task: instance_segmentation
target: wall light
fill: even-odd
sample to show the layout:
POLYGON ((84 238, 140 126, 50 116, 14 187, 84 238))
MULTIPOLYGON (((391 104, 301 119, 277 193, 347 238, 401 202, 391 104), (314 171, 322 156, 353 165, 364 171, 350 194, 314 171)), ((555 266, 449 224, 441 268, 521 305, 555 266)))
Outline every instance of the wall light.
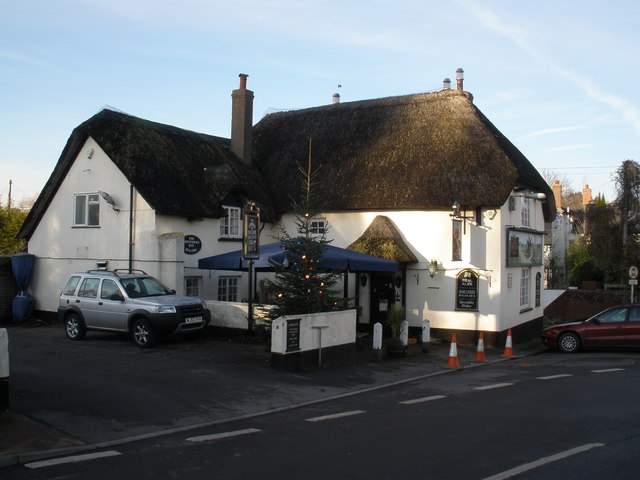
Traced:
POLYGON ((437 260, 433 259, 432 259, 430 264, 427 266, 428 272, 431 278, 433 278, 438 270, 438 264, 437 260))

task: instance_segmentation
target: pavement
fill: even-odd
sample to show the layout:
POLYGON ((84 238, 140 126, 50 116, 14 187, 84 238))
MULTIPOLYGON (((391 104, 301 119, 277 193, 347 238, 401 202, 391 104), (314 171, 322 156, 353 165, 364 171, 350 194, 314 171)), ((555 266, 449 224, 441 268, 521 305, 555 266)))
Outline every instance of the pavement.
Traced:
MULTIPOLYGON (((408 354, 402 358, 375 358, 369 338, 358 340, 354 362, 347 364, 315 369, 303 372, 275 372, 265 364, 269 356, 264 346, 249 344, 244 345, 227 341, 209 341, 202 346, 215 351, 217 368, 230 368, 242 365, 241 374, 234 371, 233 375, 242 377, 242 382, 233 382, 234 409, 216 404, 199 417, 165 426, 157 418, 147 422, 148 428, 137 431, 128 430, 118 437, 104 434, 84 435, 81 426, 72 423, 86 421, 81 417, 65 416, 63 422, 55 422, 57 426, 45 422, 36 402, 25 405, 12 397, 9 411, 0 412, 0 467, 22 464, 43 459, 64 456, 177 432, 285 410, 406 383, 420 379, 523 357, 538 353, 545 349, 540 341, 534 340, 526 344, 514 344, 512 357, 504 357, 505 349, 485 348, 485 362, 476 361, 476 346, 456 345, 456 357, 460 368, 449 368, 451 344, 434 339, 426 350, 421 343, 408 345, 408 354), (293 391, 290 396, 283 391, 293 391)), ((13 337, 33 336, 45 331, 37 328, 25 333, 21 327, 13 337)), ((167 345, 159 344, 155 349, 171 348, 171 344, 167 345)), ((134 352, 140 350, 126 346, 134 352)), ((13 332, 8 328, 10 339, 13 332)))

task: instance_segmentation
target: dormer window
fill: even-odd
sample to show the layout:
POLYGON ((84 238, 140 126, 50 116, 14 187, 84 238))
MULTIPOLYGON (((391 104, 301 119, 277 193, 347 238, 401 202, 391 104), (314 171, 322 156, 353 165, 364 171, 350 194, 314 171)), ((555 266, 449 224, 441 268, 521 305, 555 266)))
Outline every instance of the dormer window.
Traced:
POLYGON ((89 194, 76 194, 74 197, 74 220, 73 225, 76 227, 90 227, 99 226, 100 206, 98 193, 93 193, 89 194))
POLYGON ((220 219, 220 238, 241 238, 241 209, 238 207, 224 206, 224 208, 226 215, 220 219))
POLYGON ((327 221, 323 218, 311 218, 309 226, 309 233, 313 236, 321 236, 325 235, 327 227, 327 221))

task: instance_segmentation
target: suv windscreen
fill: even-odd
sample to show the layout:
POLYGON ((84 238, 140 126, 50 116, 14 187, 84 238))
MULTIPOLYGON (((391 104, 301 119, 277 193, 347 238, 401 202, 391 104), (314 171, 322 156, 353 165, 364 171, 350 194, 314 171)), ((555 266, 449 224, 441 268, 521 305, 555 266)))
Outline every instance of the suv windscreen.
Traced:
POLYGON ((130 298, 136 298, 152 296, 171 295, 175 292, 169 290, 161 283, 153 277, 140 277, 136 278, 124 279, 121 282, 127 293, 130 298))

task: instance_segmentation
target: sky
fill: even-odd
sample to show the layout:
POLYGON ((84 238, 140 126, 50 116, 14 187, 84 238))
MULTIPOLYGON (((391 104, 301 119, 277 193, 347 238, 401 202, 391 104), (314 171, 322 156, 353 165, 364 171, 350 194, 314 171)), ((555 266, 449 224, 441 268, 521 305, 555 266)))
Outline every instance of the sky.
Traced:
POLYGON ((37 196, 50 175, 73 129, 104 108, 113 108, 138 117, 212 135, 230 137, 231 91, 239 86, 238 73, 248 73, 248 88, 254 91, 254 123, 270 112, 329 104, 337 91, 344 102, 441 90, 445 76, 455 84, 456 68, 464 68, 464 89, 474 94, 474 103, 541 173, 559 177, 579 192, 588 183, 594 196, 601 192, 609 202, 616 197, 612 175, 625 159, 640 161, 640 90, 634 84, 640 80, 640 3, 636 0, 508 0, 279 0, 0 0, 0 204, 6 205, 11 190, 12 205, 37 196))

